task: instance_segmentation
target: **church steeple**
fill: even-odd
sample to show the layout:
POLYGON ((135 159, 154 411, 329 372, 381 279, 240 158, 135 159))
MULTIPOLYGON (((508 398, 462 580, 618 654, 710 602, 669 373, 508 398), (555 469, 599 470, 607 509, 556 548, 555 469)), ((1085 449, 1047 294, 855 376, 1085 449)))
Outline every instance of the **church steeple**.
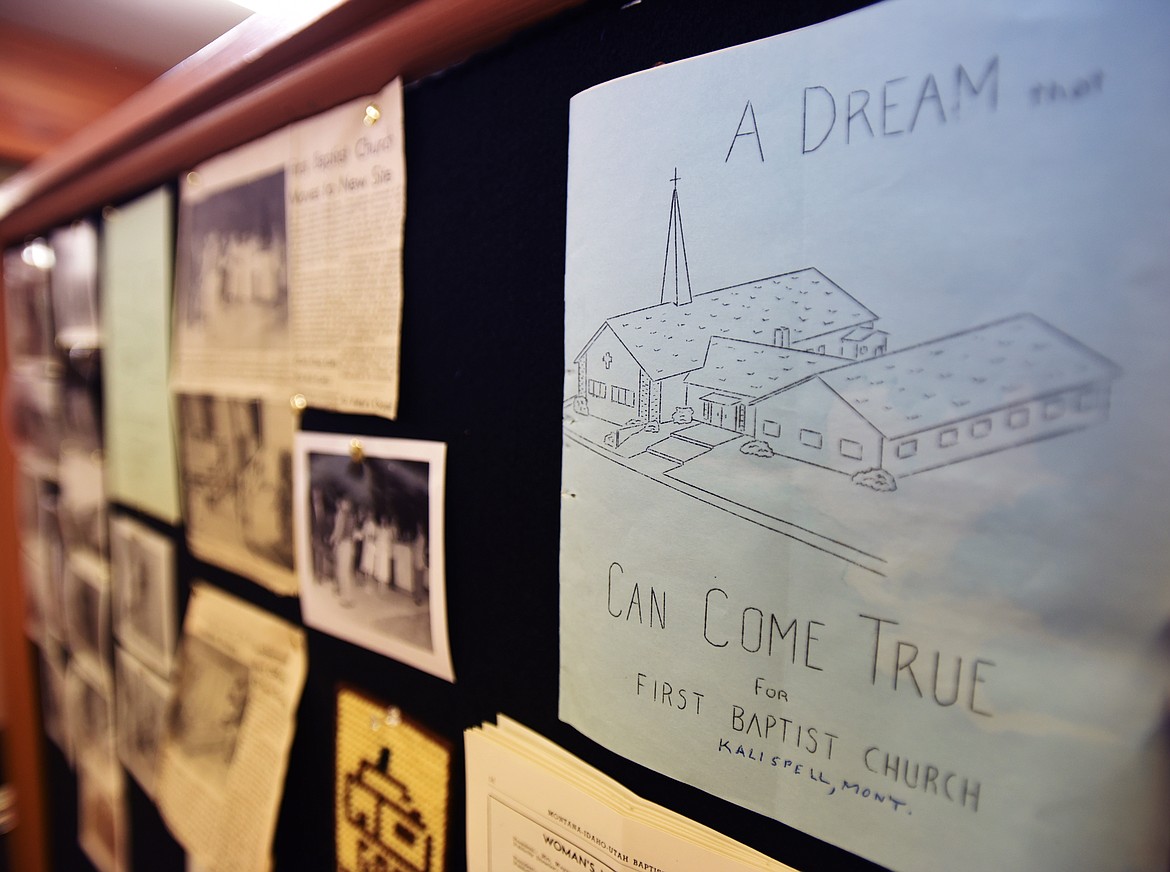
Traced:
POLYGON ((672 181, 674 185, 671 202, 664 270, 660 303, 672 302, 676 306, 686 305, 692 302, 691 289, 677 188, 678 177, 676 168, 672 181))

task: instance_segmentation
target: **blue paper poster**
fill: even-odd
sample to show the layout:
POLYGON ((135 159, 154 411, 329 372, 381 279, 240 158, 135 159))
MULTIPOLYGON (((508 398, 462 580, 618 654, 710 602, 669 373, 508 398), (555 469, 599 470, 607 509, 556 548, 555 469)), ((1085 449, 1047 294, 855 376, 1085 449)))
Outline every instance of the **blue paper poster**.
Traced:
POLYGON ((1170 379, 1165 325, 1170 324, 1170 113, 1170 7, 1158 2, 935 3, 895 0, 814 27, 647 71, 588 90, 572 100, 568 188, 561 566, 561 718, 601 744, 635 761, 897 870, 1165 868, 1168 847, 1167 665, 1170 379))

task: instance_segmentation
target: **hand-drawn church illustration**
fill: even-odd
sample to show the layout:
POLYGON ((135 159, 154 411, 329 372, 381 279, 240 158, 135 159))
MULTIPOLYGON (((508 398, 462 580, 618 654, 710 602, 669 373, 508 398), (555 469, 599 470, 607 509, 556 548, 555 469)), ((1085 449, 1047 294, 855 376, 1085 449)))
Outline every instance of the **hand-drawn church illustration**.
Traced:
POLYGON ((1023 313, 894 351, 877 315, 814 267, 694 294, 690 279, 675 172, 659 303, 607 318, 575 356, 576 392, 565 401, 566 431, 617 458, 630 459, 643 452, 681 466, 717 448, 736 442, 746 464, 779 456, 851 476, 855 483, 880 491, 893 491, 901 478, 1077 430, 1106 420, 1112 383, 1122 372, 1115 364, 1036 315, 1023 313))

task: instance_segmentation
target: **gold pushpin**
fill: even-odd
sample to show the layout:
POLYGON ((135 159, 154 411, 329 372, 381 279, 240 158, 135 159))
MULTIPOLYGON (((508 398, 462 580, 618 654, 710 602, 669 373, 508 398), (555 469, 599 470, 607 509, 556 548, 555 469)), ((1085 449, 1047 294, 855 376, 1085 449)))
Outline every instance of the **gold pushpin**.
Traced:
POLYGON ((364 452, 362 444, 358 438, 350 439, 349 450, 350 457, 352 462, 359 464, 364 462, 364 452))
POLYGON ((381 117, 381 113, 380 108, 375 104, 371 103, 366 106, 363 122, 366 126, 373 126, 381 117))
POLYGON ((300 393, 295 393, 290 399, 290 405, 294 411, 303 411, 308 405, 306 397, 300 393))
POLYGON ((395 706, 389 706, 386 711, 384 721, 385 725, 389 727, 395 727, 400 725, 402 721, 401 710, 395 706))
POLYGON ((186 176, 186 181, 191 185, 198 185, 201 181, 198 173, 194 171, 190 171, 186 176))

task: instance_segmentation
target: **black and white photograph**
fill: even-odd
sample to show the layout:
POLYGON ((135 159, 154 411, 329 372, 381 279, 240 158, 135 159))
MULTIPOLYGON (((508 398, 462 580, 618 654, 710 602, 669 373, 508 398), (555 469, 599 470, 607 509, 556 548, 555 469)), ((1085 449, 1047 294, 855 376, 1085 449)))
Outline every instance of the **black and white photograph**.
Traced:
POLYGON ((59 520, 59 491, 56 483, 48 480, 41 480, 37 492, 37 537, 27 543, 28 553, 39 569, 39 579, 44 584, 42 605, 45 631, 60 639, 65 638, 64 613, 64 571, 65 555, 59 520))
POLYGON ((246 714, 249 695, 250 671, 246 665, 197 636, 184 635, 174 678, 174 689, 166 715, 166 744, 187 758, 190 771, 198 773, 199 777, 217 786, 225 783, 235 755, 241 726, 246 714))
POLYGON ((292 527, 292 444, 293 422, 287 403, 267 403, 258 399, 241 399, 205 395, 178 395, 180 470, 186 524, 193 551, 202 558, 257 580, 280 593, 294 594, 292 527))
POLYGON ((58 513, 62 539, 67 554, 85 552, 97 559, 104 558, 107 552, 107 515, 104 485, 104 468, 100 454, 94 452, 70 451, 62 454, 59 466, 59 478, 60 494, 58 504, 58 513))
POLYGON ((171 669, 177 632, 174 543, 170 538, 125 515, 114 515, 110 522, 110 545, 114 635, 122 646, 160 675, 167 676, 171 669))
POLYGON ((103 448, 101 350, 96 348, 72 349, 64 370, 61 395, 61 451, 94 452, 103 448))
POLYGON ((45 637, 38 648, 42 724, 45 734, 62 752, 68 761, 73 758, 66 712, 66 667, 67 655, 62 645, 51 637, 45 637))
POLYGON ((127 813, 123 773, 116 769, 108 773, 85 768, 78 770, 78 843, 98 872, 124 872, 127 868, 127 813))
POLYGON ((35 464, 47 472, 56 466, 61 441, 61 380, 45 373, 13 370, 8 376, 6 410, 11 435, 22 461, 35 464))
POLYGON ((52 305, 58 350, 66 355, 100 346, 97 271, 98 250, 97 229, 91 221, 79 221, 68 227, 58 229, 49 234, 54 263, 50 276, 52 305))
POLYGON ((289 319, 285 217, 285 179, 283 169, 203 196, 198 181, 188 183, 180 213, 177 273, 177 324, 184 340, 218 348, 280 348, 289 342, 289 319))
POLYGON ((453 681, 446 626, 445 581, 443 569, 443 493, 445 444, 432 442, 301 433, 296 436, 297 538, 300 548, 302 611, 306 624, 453 681))
POLYGON ((128 652, 119 647, 115 653, 116 689, 116 732, 118 756, 149 797, 154 795, 158 762, 170 689, 169 683, 128 652))
POLYGON ((23 246, 5 250, 3 263, 5 292, 4 297, 9 361, 16 366, 29 361, 44 361, 53 358, 55 345, 49 278, 49 272, 52 266, 52 252, 45 239, 36 239, 23 246))
POLYGON ((65 683, 66 720, 74 753, 74 763, 78 770, 84 768, 107 773, 116 768, 114 732, 114 710, 111 678, 108 674, 103 676, 95 675, 88 670, 77 668, 77 658, 72 658, 66 668, 65 683))
POLYGON ((109 577, 104 565, 83 555, 77 555, 66 559, 64 574, 66 640, 72 652, 74 661, 94 675, 108 675, 110 635, 109 577))

